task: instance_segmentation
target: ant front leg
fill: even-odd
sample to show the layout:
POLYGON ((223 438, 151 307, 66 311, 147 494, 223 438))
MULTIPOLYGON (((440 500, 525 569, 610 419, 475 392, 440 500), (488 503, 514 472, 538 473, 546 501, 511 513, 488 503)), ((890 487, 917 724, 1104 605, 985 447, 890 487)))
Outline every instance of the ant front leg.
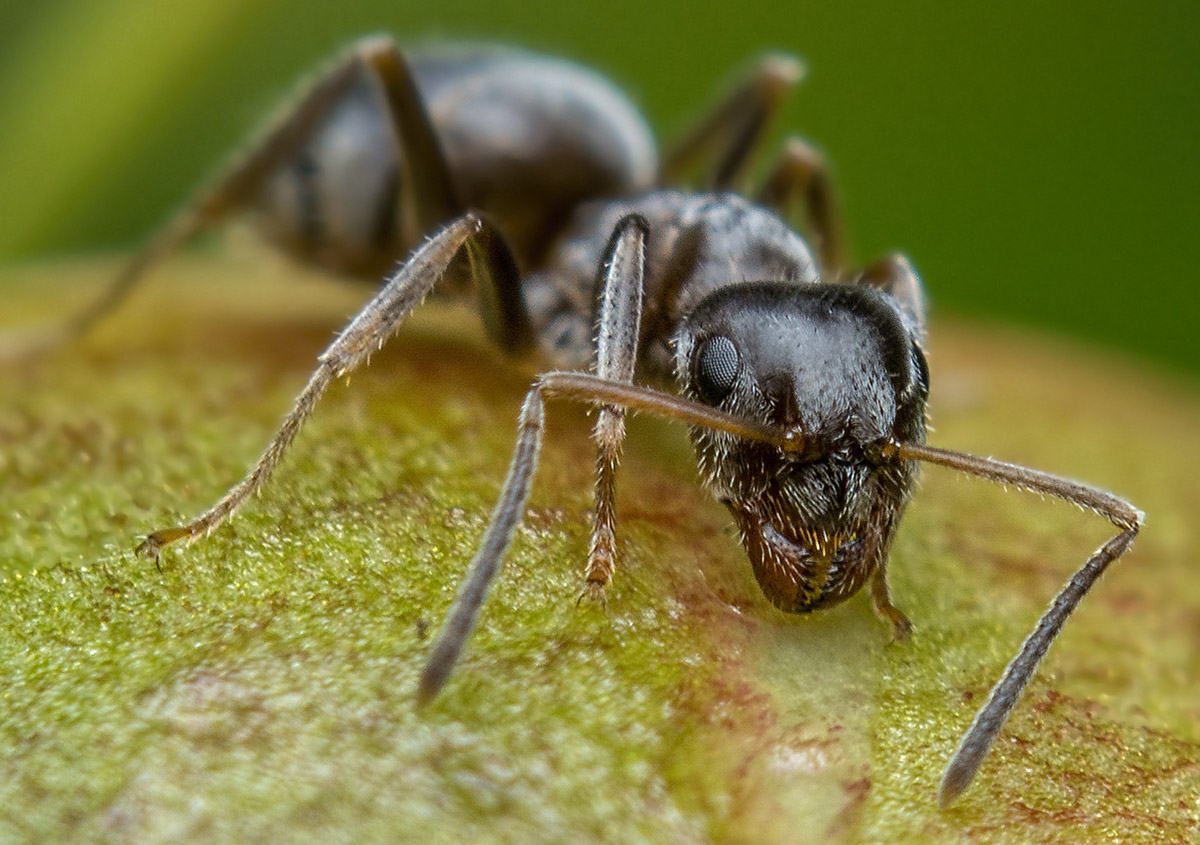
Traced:
MULTIPOLYGON (((227 519, 251 496, 262 488, 327 388, 335 379, 345 377, 366 362, 372 352, 380 348, 437 283, 461 249, 486 257, 486 248, 480 246, 481 240, 502 242, 484 221, 472 215, 466 215, 448 225, 412 255, 321 355, 316 369, 279 430, 249 473, 210 508, 186 525, 153 532, 139 546, 137 551, 157 560, 162 547, 182 539, 192 540, 215 529, 227 519)), ((486 271, 483 284, 505 277, 504 270, 483 267, 486 271)))
POLYGON ((889 556, 885 553, 881 556, 877 567, 870 577, 869 586, 873 609, 878 617, 891 627, 894 642, 905 642, 911 635, 914 626, 906 614, 892 602, 887 582, 886 569, 889 556))
POLYGON ((749 164, 753 161, 770 122, 781 108, 786 95, 802 75, 803 69, 796 59, 783 55, 768 55, 763 58, 714 106, 664 154, 659 177, 659 185, 670 186, 682 183, 687 175, 701 165, 710 169, 703 186, 708 190, 723 191, 736 189, 749 164))
POLYGON ((503 489, 467 575, 444 624, 431 649, 418 683, 417 708, 427 705, 445 685, 478 618, 479 612, 521 520, 537 464, 544 425, 544 399, 551 396, 609 407, 637 410, 689 425, 700 426, 775 447, 796 456, 812 453, 810 440, 801 432, 745 419, 683 397, 623 382, 612 382, 593 374, 572 372, 543 373, 528 393, 520 414, 517 443, 503 489))
MULTIPOLYGON (((610 242, 598 311, 595 374, 607 382, 632 384, 639 342, 644 290, 645 241, 648 235, 648 225, 642 217, 630 216, 619 221, 610 242)), ((601 598, 615 570, 615 474, 625 433, 625 409, 618 405, 602 405, 598 411, 593 436, 598 451, 594 517, 586 576, 587 594, 601 598)))

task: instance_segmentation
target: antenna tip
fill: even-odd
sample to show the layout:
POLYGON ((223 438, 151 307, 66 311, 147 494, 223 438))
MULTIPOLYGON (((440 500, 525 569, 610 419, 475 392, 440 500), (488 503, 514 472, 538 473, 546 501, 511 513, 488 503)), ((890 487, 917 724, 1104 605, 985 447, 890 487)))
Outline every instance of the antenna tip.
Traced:
POLYGON ((940 809, 944 809, 957 799, 972 781, 974 774, 974 769, 959 765, 960 761, 957 757, 948 767, 943 777, 938 793, 938 804, 940 809))

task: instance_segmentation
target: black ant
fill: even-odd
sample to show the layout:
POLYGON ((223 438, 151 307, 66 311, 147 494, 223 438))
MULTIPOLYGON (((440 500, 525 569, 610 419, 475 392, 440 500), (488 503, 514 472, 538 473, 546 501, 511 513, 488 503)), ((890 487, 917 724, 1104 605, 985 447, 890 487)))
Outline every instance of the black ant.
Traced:
MULTIPOLYGON (((474 287, 490 337, 511 353, 537 348, 557 369, 537 377, 521 408, 517 443, 504 487, 458 598, 431 650, 417 692, 418 706, 428 703, 446 684, 522 516, 539 455, 546 397, 558 397, 598 405, 594 436, 598 451, 596 501, 586 575, 587 591, 602 594, 615 569, 614 484, 627 410, 648 412, 689 425, 703 483, 731 512, 762 591, 779 609, 800 614, 841 602, 868 584, 875 611, 902 640, 912 625, 888 596, 885 563, 921 460, 1075 503, 1109 518, 1119 531, 1076 571, 1007 668, 947 767, 938 798, 944 806, 966 788, 1042 657, 1072 611, 1110 563, 1127 551, 1142 526, 1142 512, 1110 493, 1040 471, 924 445, 929 375, 922 347, 926 327, 919 278, 904 258, 892 256, 854 275, 841 273, 839 227, 820 160, 800 144, 790 144, 758 197, 762 204, 781 208, 803 195, 821 259, 773 212, 731 193, 688 194, 648 187, 653 156, 632 113, 595 107, 589 82, 578 88, 532 73, 531 58, 488 68, 491 95, 515 79, 512 115, 531 121, 525 128, 550 144, 528 162, 511 163, 485 112, 472 126, 484 134, 481 147, 452 138, 437 86, 493 59, 465 53, 410 66, 390 42, 368 41, 319 83, 277 130, 135 259, 116 290, 199 227, 272 183, 300 193, 279 205, 275 225, 298 224, 284 245, 326 265, 362 272, 395 254, 390 204, 397 190, 368 180, 367 228, 336 233, 329 226, 350 221, 357 188, 332 184, 330 197, 350 204, 326 219, 303 210, 340 161, 333 141, 314 142, 350 129, 364 69, 380 84, 401 139, 403 167, 382 152, 372 165, 400 185, 421 232, 441 228, 414 251, 326 351, 282 427, 248 475, 207 511, 186 525, 150 533, 138 550, 156 558, 164 545, 210 533, 263 485, 328 385, 362 365, 436 286, 474 287), (614 137, 637 154, 612 181, 584 178, 588 190, 556 192, 546 187, 606 160, 614 137), (523 164, 535 164, 539 186, 522 194, 523 164), (572 152, 554 147, 566 131, 583 125, 572 152), (510 177, 501 203, 486 187, 510 177), (674 382, 678 394, 633 383, 636 377, 660 386, 674 382), (462 202, 491 211, 493 217, 463 210, 462 202)), ((712 187, 728 188, 745 165, 789 76, 766 64, 671 153, 660 173, 676 173, 700 156, 716 152, 712 187)))

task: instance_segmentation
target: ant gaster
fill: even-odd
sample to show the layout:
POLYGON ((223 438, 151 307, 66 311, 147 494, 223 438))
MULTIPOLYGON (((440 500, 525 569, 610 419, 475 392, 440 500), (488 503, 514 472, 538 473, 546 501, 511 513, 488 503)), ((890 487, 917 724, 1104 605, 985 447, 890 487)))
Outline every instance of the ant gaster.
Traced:
MULTIPOLYGON (((924 445, 929 377, 922 348, 926 326, 919 279, 904 258, 890 257, 853 276, 841 274, 839 229, 820 161, 803 145, 790 143, 757 199, 779 210, 803 195, 820 261, 774 212, 729 193, 687 194, 658 189, 639 194, 654 162, 636 115, 608 92, 595 110, 595 79, 553 97, 540 79, 509 115, 569 147, 554 133, 587 111, 585 138, 574 137, 576 160, 551 144, 541 162, 577 174, 604 160, 615 134, 624 164, 614 179, 590 181, 583 191, 521 190, 524 175, 496 162, 511 150, 482 117, 474 126, 480 146, 459 146, 438 97, 438 81, 465 75, 477 58, 461 55, 410 66, 390 42, 372 39, 321 80, 273 132, 139 254, 98 309, 76 321, 74 331, 108 308, 152 262, 228 209, 285 195, 273 218, 276 236, 292 251, 332 267, 365 273, 394 252, 391 193, 368 189, 370 214, 336 237, 313 237, 320 217, 304 209, 338 154, 315 140, 352 129, 352 106, 365 72, 382 90, 403 153, 391 157, 398 196, 414 208, 418 231, 440 229, 416 249, 325 352, 282 427, 248 475, 207 511, 185 526, 153 532, 138 549, 156 558, 163 545, 208 534, 262 487, 329 383, 360 367, 436 286, 473 285, 488 334, 510 353, 537 347, 556 369, 537 378, 522 404, 515 452, 501 494, 470 570, 419 680, 418 704, 427 704, 446 683, 522 517, 540 451, 546 397, 565 398, 598 406, 594 437, 598 451, 596 501, 585 583, 597 594, 611 581, 615 563, 614 479, 628 410, 647 412, 688 424, 704 485, 730 510, 763 593, 783 611, 802 613, 842 602, 867 584, 877 612, 903 640, 912 626, 887 595, 886 566, 890 546, 922 460, 1072 502, 1109 518, 1119 531, 1076 571, 1005 671, 948 765, 938 797, 944 806, 967 787, 1036 667, 1071 612, 1109 564, 1128 550, 1142 525, 1142 512, 1110 493, 1043 472, 924 445), (512 178, 493 196, 488 178, 512 178)), ((791 75, 767 63, 668 155, 659 180, 708 154, 715 159, 712 187, 727 188, 743 168, 791 75)), ((334 210, 320 230, 352 220, 357 188, 333 184, 334 210)), ((491 70, 492 82, 521 78, 517 67, 491 70)))

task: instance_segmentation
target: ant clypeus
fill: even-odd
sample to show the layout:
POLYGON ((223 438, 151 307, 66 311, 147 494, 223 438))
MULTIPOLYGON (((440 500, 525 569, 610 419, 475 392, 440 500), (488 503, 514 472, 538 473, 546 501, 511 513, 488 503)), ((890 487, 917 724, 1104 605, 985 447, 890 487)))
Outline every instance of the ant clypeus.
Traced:
MULTIPOLYGON (((885 572, 889 549, 922 460, 1068 501, 1106 516, 1119 530, 1076 571, 1005 671, 947 767, 939 797, 944 806, 966 788, 1036 667, 1071 612, 1111 562, 1128 550, 1142 525, 1142 512, 1109 492, 1035 470, 925 445, 928 373, 922 348, 925 326, 920 281, 906 260, 894 255, 856 274, 842 274, 838 222, 821 162, 806 146, 791 142, 753 204, 731 193, 686 194, 652 187, 654 150, 636 111, 599 79, 573 66, 506 51, 441 52, 409 63, 389 40, 360 42, 257 146, 140 252, 103 301, 67 328, 78 333, 112 305, 151 263, 232 208, 258 207, 270 231, 289 251, 332 268, 370 276, 423 233, 438 230, 410 256, 324 353, 292 411, 251 472, 194 522, 149 534, 138 549, 157 559, 162 546, 213 531, 262 486, 329 384, 360 367, 432 290, 475 293, 489 336, 510 353, 537 348, 555 369, 536 378, 522 405, 516 448, 502 492, 468 575, 421 675, 417 703, 428 703, 446 683, 519 523, 539 456, 546 397, 596 404, 597 483, 586 579, 588 591, 600 595, 615 571, 614 477, 629 409, 688 424, 704 486, 730 510, 763 593, 783 611, 802 613, 842 602, 868 584, 874 608, 899 640, 908 637, 912 623, 889 599, 885 572), (774 213, 803 196, 820 258, 774 213), (633 383, 635 378, 678 388, 678 394, 633 383), (528 145, 514 158, 513 125, 528 145)), ((714 160, 712 188, 729 188, 747 163, 795 68, 775 58, 765 63, 667 156, 660 182, 706 155, 714 160)))

